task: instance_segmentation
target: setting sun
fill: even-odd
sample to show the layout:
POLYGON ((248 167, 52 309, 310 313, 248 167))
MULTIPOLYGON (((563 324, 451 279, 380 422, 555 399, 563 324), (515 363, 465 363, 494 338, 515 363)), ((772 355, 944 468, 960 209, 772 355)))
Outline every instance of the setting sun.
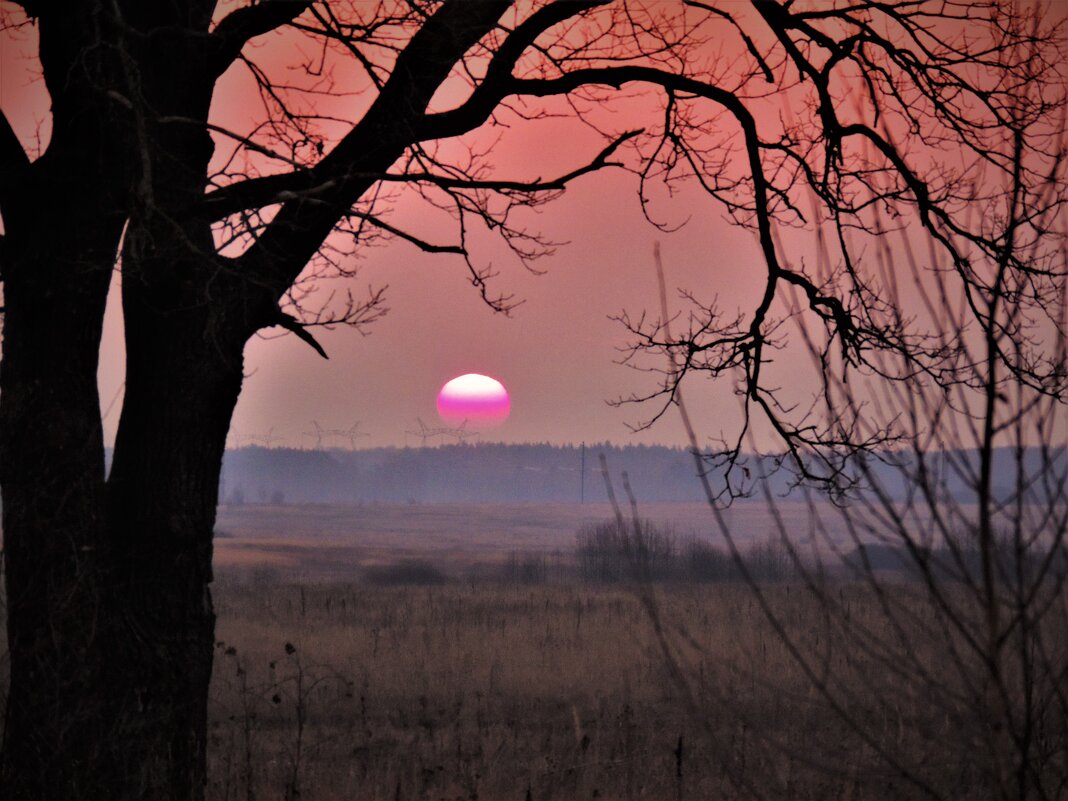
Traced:
POLYGON ((451 425, 460 425, 466 421, 472 428, 489 428, 503 423, 509 415, 511 406, 508 392, 500 381, 481 374, 470 373, 459 376, 447 382, 441 389, 437 398, 437 410, 442 420, 451 425))

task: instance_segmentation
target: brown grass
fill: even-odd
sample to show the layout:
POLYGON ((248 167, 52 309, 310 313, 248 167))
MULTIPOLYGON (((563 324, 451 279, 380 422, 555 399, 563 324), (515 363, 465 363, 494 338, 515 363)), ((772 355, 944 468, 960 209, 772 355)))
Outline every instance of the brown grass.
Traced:
MULTIPOLYGON (((975 799, 992 797, 983 721, 973 700, 983 668, 950 659, 967 651, 937 625, 919 584, 891 577, 882 594, 841 576, 812 592, 796 577, 763 586, 766 607, 739 581, 637 587, 581 582, 574 550, 579 529, 610 517, 609 507, 483 506, 223 509, 219 526, 231 535, 217 541, 219 640, 211 704, 211 800, 284 798, 525 800, 632 799, 975 799)), ((1066 766, 1066 723, 1055 706, 1034 716, 1041 763, 1056 797, 1066 766)), ((695 505, 647 505, 641 511, 676 536, 708 539, 707 512, 695 505)), ((772 526, 763 507, 739 505, 731 528, 744 547, 762 547, 772 526)), ((1068 664, 1064 626, 1052 615, 1050 665, 1068 664)), ((804 547, 804 525, 790 535, 804 547)))
MULTIPOLYGON (((545 584, 521 585, 525 563, 565 564, 580 526, 605 519, 601 508, 417 508, 408 523, 405 509, 249 508, 222 512, 216 557, 217 648, 210 702, 210 801, 323 799, 517 801, 743 799, 990 799, 981 723, 963 685, 969 676, 949 659, 955 644, 936 628, 919 585, 901 578, 885 585, 886 597, 840 576, 819 587, 819 599, 795 577, 762 586, 767 607, 782 625, 776 630, 752 590, 737 581, 645 586, 579 582, 579 571, 553 573, 545 584), (896 609, 897 629, 884 615, 884 603, 896 609)), ((1055 705, 1035 715, 1036 770, 1052 777, 1052 798, 1063 796, 1068 768, 1068 723, 1055 705)), ((1046 643, 1050 665, 1068 665, 1067 600, 1061 591, 1046 643)), ((699 532, 695 509, 649 509, 683 537, 699 532)), ((765 523, 742 515, 739 538, 758 547, 766 534, 765 523)))
MULTIPOLYGON (((670 799, 749 798, 850 799, 924 797, 921 791, 885 761, 827 706, 769 626, 749 591, 741 586, 676 587, 653 591, 674 659, 685 669, 683 682, 675 681, 638 595, 627 588, 466 586, 369 588, 351 585, 253 586, 246 583, 219 587, 219 647, 212 701, 212 799, 288 797, 386 799, 670 799)), ((981 778, 959 737, 961 725, 873 655, 831 649, 827 666, 851 686, 849 714, 875 736, 877 746, 906 761, 948 798, 981 797, 981 778), (890 704, 877 702, 871 692, 894 699, 890 704)), ((796 586, 770 587, 769 600, 804 647, 821 648, 818 608, 796 586)), ((861 624, 876 608, 867 589, 843 586, 837 591, 861 624)), ((929 643, 930 659, 937 659, 937 643, 929 643)))

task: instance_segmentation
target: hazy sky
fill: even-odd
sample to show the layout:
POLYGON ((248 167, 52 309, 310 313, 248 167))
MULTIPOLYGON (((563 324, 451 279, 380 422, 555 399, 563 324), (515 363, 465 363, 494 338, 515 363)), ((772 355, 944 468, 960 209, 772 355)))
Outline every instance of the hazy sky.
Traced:
MULTIPOLYGON (((655 406, 609 406, 610 400, 655 389, 659 376, 618 364, 631 337, 611 315, 660 313, 652 246, 660 242, 674 309, 682 308, 675 291, 682 288, 729 316, 753 306, 765 272, 754 235, 725 221, 722 209, 696 190, 657 198, 651 208, 658 221, 681 229, 667 234, 646 222, 638 202, 636 177, 619 170, 608 170, 576 180, 562 197, 523 221, 551 240, 567 242, 536 265, 546 273, 533 276, 500 246, 484 241, 475 245, 475 261, 500 271, 492 289, 524 301, 509 318, 484 305, 458 256, 425 254, 402 240, 359 251, 358 275, 347 284, 357 295, 387 284, 388 314, 363 333, 347 328, 315 332, 331 359, 324 361, 294 336, 269 330, 246 346, 246 383, 234 416, 231 444, 263 443, 269 432, 276 445, 311 446, 314 421, 325 429, 348 429, 359 421, 363 446, 417 444, 417 420, 438 427, 435 396, 445 381, 466 372, 484 373, 501 381, 512 395, 511 419, 485 436, 489 440, 685 444, 684 432, 674 412, 647 431, 633 433, 628 429, 658 411, 655 406)), ((501 134, 492 151, 496 177, 553 177, 583 164, 604 144, 574 122, 516 120, 511 128, 481 133, 486 143, 501 134)), ((35 31, 27 29, 0 40, 0 104, 32 155, 48 140, 48 100, 35 63, 35 31)), ((112 441, 118 419, 123 377, 123 347, 117 293, 112 294, 102 351, 99 387, 107 441, 112 441)), ((729 433, 738 418, 738 402, 729 383, 689 382, 686 398, 702 438, 729 433)), ((217 86, 211 121, 238 131, 251 131, 257 120, 256 90, 247 70, 236 64, 217 86)), ((782 389, 785 402, 805 402, 813 382, 808 358, 781 353, 763 373, 782 389)), ((291 78, 294 59, 308 59, 285 33, 260 39, 252 53, 257 63, 291 78)), ((402 197, 389 221, 439 243, 448 237, 440 216, 402 197)), ((614 125, 657 125, 660 102, 655 97, 624 102, 614 125)), ((323 100, 323 111, 356 119, 368 96, 343 96, 323 100)), ((784 241, 786 259, 799 259, 811 250, 810 238, 784 241)), ((773 113, 757 112, 760 123, 776 124, 781 107, 776 97, 773 113)), ((457 102, 451 86, 434 101, 442 107, 457 102)), ((339 60, 335 77, 345 89, 349 67, 339 60)), ((217 160, 226 157, 226 139, 217 136, 217 160)), ((325 442, 347 444, 340 436, 325 442)))
MULTIPOLYGON (((469 282, 464 264, 454 255, 428 255, 401 241, 371 251, 355 280, 356 290, 387 284, 388 314, 369 328, 366 337, 348 327, 314 333, 331 358, 324 360, 292 335, 269 330, 246 347, 246 383, 235 413, 232 437, 244 444, 272 431, 278 445, 311 445, 314 419, 325 429, 347 429, 359 420, 363 446, 417 444, 419 439, 404 433, 418 428, 417 417, 429 426, 440 426, 435 404, 438 389, 449 379, 467 372, 485 373, 503 381, 510 394, 513 408, 508 422, 484 435, 488 440, 569 442, 600 441, 683 444, 685 435, 674 414, 646 433, 634 434, 626 427, 647 418, 653 410, 632 405, 613 409, 606 401, 656 386, 656 377, 616 363, 629 336, 622 326, 608 317, 622 311, 658 310, 657 282, 652 255, 653 243, 660 240, 670 285, 682 285, 709 296, 717 290, 740 298, 747 270, 759 268, 759 256, 751 236, 710 217, 669 236, 656 231, 641 217, 631 176, 607 173, 583 179, 541 215, 545 234, 571 242, 540 263, 545 275, 532 275, 517 264, 502 260, 496 286, 524 301, 508 318, 489 309, 469 282)), ((121 323, 114 293, 110 300, 100 375, 101 405, 106 409, 122 383, 121 323)), ((711 424, 720 404, 698 401, 700 393, 689 393, 700 418, 711 424)), ((118 415, 118 403, 104 420, 107 437, 112 438, 118 415)), ((736 401, 728 395, 723 401, 733 410, 736 401)), ((332 444, 349 444, 344 438, 332 438, 332 444)))
MULTIPOLYGON (((369 337, 342 328, 319 336, 331 359, 325 362, 293 336, 253 340, 246 349, 249 375, 235 415, 235 430, 241 438, 271 429, 293 442, 317 420, 326 428, 346 428, 359 419, 368 444, 401 444, 419 416, 429 426, 437 425, 435 393, 446 380, 469 371, 496 376, 508 388, 512 401, 511 418, 486 436, 505 441, 594 441, 683 443, 683 432, 674 415, 643 434, 631 434, 626 424, 640 421, 652 412, 635 406, 612 408, 605 401, 654 387, 657 377, 616 364, 629 337, 622 326, 608 318, 624 309, 657 311, 657 286, 652 253, 654 240, 660 239, 670 281, 707 294, 746 284, 745 273, 760 263, 751 237, 712 218, 695 221, 679 234, 664 236, 643 220, 635 198, 633 178, 622 174, 585 177, 541 216, 544 232, 552 237, 571 241, 541 263, 548 273, 535 277, 514 263, 501 262, 497 286, 525 301, 509 318, 490 311, 467 281, 465 267, 455 256, 426 256, 408 244, 396 243, 371 253, 357 280, 362 286, 388 284, 389 314, 371 327, 369 337)), ((698 405, 711 420, 716 404, 698 405)))
MULTIPOLYGON (((388 285, 389 314, 364 336, 349 329, 315 333, 331 357, 325 362, 292 335, 252 341, 246 350, 249 377, 234 417, 236 441, 246 442, 271 430, 288 444, 311 444, 312 420, 329 429, 347 429, 359 420, 366 445, 416 444, 417 417, 428 426, 440 426, 435 405, 437 391, 448 379, 472 371, 500 379, 512 397, 510 420, 484 437, 504 441, 685 443, 684 431, 674 414, 640 435, 627 428, 648 418, 654 410, 630 405, 614 409, 607 401, 654 388, 658 377, 617 364, 629 339, 624 327, 608 318, 625 310, 658 312, 658 290, 652 254, 654 241, 661 241, 670 285, 688 288, 707 300, 721 292, 729 310, 756 297, 751 271, 762 269, 754 236, 723 223, 720 210, 696 193, 654 207, 662 223, 692 222, 673 235, 663 234, 643 219, 634 175, 611 169, 576 181, 563 197, 524 221, 552 241, 567 242, 535 265, 546 274, 533 276, 491 236, 474 246, 474 260, 500 271, 492 290, 523 301, 509 318, 490 310, 470 283, 466 267, 458 256, 425 254, 400 240, 363 252, 356 289, 388 285)), ((491 143, 495 177, 546 178, 567 173, 596 155, 605 142, 578 123, 553 120, 516 121, 508 130, 488 128, 475 139, 491 143)), ((238 130, 252 121, 241 116, 254 89, 245 70, 233 69, 218 86, 212 115, 238 130)), ((390 221, 435 242, 449 241, 452 227, 422 204, 404 201, 390 221)), ((285 35, 265 38, 253 54, 260 65, 291 64, 294 53, 285 35)), ((721 422, 725 403, 736 409, 735 399, 722 387, 716 401, 690 393, 701 423, 721 422)), ((620 106, 636 125, 656 125, 660 99, 651 96, 620 106)), ((439 93, 434 104, 442 108, 461 102, 467 90, 459 85, 439 93)), ((334 64, 339 83, 358 82, 348 59, 334 64)), ((337 113, 350 115, 366 98, 338 100, 337 113)))
MULTIPOLYGON (((246 350, 246 383, 235 413, 231 443, 252 443, 272 433, 277 445, 311 445, 314 420, 326 429, 347 429, 359 420, 363 446, 416 444, 417 418, 438 427, 435 396, 442 383, 464 372, 486 373, 504 382, 513 400, 510 420, 484 437, 502 441, 657 443, 684 444, 685 436, 674 414, 646 432, 632 433, 627 427, 652 415, 653 407, 611 407, 607 401, 655 387, 658 377, 617 364, 630 337, 609 315, 659 311, 652 244, 661 242, 669 287, 685 287, 708 301, 718 293, 729 310, 752 298, 757 284, 750 276, 761 268, 754 237, 723 222, 720 211, 695 194, 656 205, 661 221, 688 224, 672 235, 657 230, 641 216, 635 177, 617 170, 583 177, 532 221, 547 238, 568 243, 538 263, 545 275, 532 275, 508 255, 485 247, 480 255, 499 271, 494 288, 523 302, 510 317, 495 313, 482 302, 458 256, 425 254, 399 240, 364 252, 352 288, 358 293, 387 284, 388 315, 363 334, 347 328, 315 332, 331 358, 326 362, 293 336, 267 334, 250 342, 246 350)), ((35 31, 25 30, 1 44, 0 104, 32 154, 48 141, 48 102, 34 59, 35 31)), ((551 176, 580 164, 601 149, 596 139, 577 128, 540 121, 508 133, 499 146, 500 174, 551 176)), ((112 292, 102 351, 99 387, 107 442, 113 440, 121 403, 123 348, 117 292, 112 292)), ((238 70, 232 70, 218 88, 212 118, 238 128, 249 113, 246 100, 254 90, 238 70)), ((728 390, 698 392, 696 383, 689 399, 703 432, 714 435, 738 405, 728 390)), ((282 36, 263 44, 256 58, 281 64, 293 53, 282 36)), ((390 219, 434 234, 436 222, 420 219, 426 212, 412 205, 390 219)))

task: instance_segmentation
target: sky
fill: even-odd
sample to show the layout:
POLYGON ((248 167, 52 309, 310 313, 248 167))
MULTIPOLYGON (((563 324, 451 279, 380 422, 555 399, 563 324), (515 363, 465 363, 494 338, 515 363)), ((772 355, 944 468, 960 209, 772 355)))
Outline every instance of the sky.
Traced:
MULTIPOLYGON (((465 373, 483 373, 503 382, 511 397, 511 415, 505 423, 481 435, 486 441, 575 443, 598 442, 686 445, 688 441, 680 420, 672 413, 648 431, 633 431, 655 413, 655 407, 613 406, 615 400, 653 390, 659 378, 620 364, 630 337, 613 315, 658 310, 658 287, 653 258, 654 243, 661 242, 670 287, 683 287, 707 298, 721 293, 729 307, 753 301, 759 283, 750 273, 763 270, 755 237, 724 222, 720 211, 693 193, 654 207, 669 224, 693 220, 673 235, 658 230, 643 218, 634 175, 609 169, 574 181, 563 196, 527 219, 530 227, 561 246, 535 264, 541 275, 533 275, 489 236, 475 247, 475 261, 499 271, 491 290, 522 302, 509 316, 494 312, 479 297, 459 256, 426 254, 402 240, 361 252, 358 276, 349 284, 361 291, 386 285, 389 313, 363 335, 350 329, 315 333, 331 358, 325 362, 292 335, 257 337, 246 349, 248 379, 234 415, 232 443, 262 442, 268 433, 282 444, 311 446, 315 422, 325 429, 346 430, 358 422, 363 446, 418 444, 422 439, 408 432, 446 424, 437 417, 436 394, 448 380, 465 373)), ((582 126, 558 120, 513 121, 507 130, 488 126, 474 141, 492 144, 495 177, 544 177, 565 174, 595 155, 605 143, 582 126)), ((218 85, 212 115, 234 129, 247 129, 253 120, 241 117, 254 90, 246 70, 234 69, 218 85)), ((452 229, 441 216, 402 198, 390 222, 437 242, 448 241, 452 229)), ((722 387, 711 393, 692 393, 691 406, 702 430, 725 415, 736 421, 736 399, 722 387)), ((283 35, 266 37, 249 52, 263 68, 292 64, 293 44, 283 35)), ((659 100, 650 97, 622 107, 640 126, 659 113, 659 100)), ((463 101, 467 86, 458 83, 439 92, 431 107, 444 108, 463 101)), ((332 62, 338 84, 347 88, 361 82, 348 59, 332 62)), ((350 117, 367 98, 349 96, 328 102, 326 109, 350 117)), ((292 81, 292 72, 280 68, 276 74, 292 81)), ((332 442, 347 446, 351 442, 341 435, 332 442)))
MULTIPOLYGON (((249 376, 235 414, 234 429, 239 440, 271 430, 292 443, 317 420, 324 428, 347 429, 358 420, 367 445, 415 444, 418 439, 404 433, 418 428, 417 417, 430 426, 440 425, 435 406, 437 391, 450 378, 473 371, 495 377, 507 387, 513 407, 508 421, 484 435, 495 441, 595 442, 684 444, 685 434, 674 414, 646 432, 633 433, 627 428, 649 417, 652 409, 631 405, 614 408, 607 402, 655 387, 656 377, 618 364, 629 337, 622 325, 608 318, 622 311, 656 310, 658 289, 653 259, 653 243, 660 240, 670 283, 708 292, 743 281, 746 269, 758 269, 758 254, 751 237, 712 218, 695 222, 679 233, 665 237, 641 218, 631 176, 606 174, 584 178, 542 214, 545 234, 571 242, 539 264, 547 273, 533 276, 515 264, 502 264, 496 285, 524 302, 508 317, 490 310, 466 279, 466 269, 457 257, 425 254, 402 242, 374 251, 356 279, 362 285, 388 284, 389 313, 363 336, 349 329, 315 333, 331 358, 325 362, 292 335, 254 339, 246 349, 249 376), (733 253, 732 264, 721 262, 724 252, 733 253)), ((697 402, 702 419, 714 419, 717 404, 697 402)))
MULTIPOLYGON (((429 427, 442 426, 435 405, 438 390, 447 380, 469 371, 490 375, 506 385, 513 405, 507 422, 481 435, 486 441, 575 443, 598 442, 684 445, 687 436, 673 413, 647 431, 632 431, 655 412, 654 406, 614 406, 609 402, 656 388, 657 376, 618 364, 631 337, 612 315, 658 311, 657 280, 652 256, 654 243, 661 243, 669 288, 688 288, 706 298, 721 294, 730 308, 752 298, 757 282, 749 274, 761 268, 754 236, 729 225, 709 203, 684 196, 656 207, 668 223, 690 222, 675 233, 660 232, 642 217, 635 176, 614 169, 583 177, 536 217, 536 229, 561 246, 536 264, 542 275, 533 275, 507 254, 493 253, 494 289, 522 302, 509 316, 492 311, 470 284, 465 264, 455 255, 428 255, 400 240, 360 253, 359 272, 349 285, 357 295, 387 284, 388 315, 362 332, 342 327, 314 333, 331 358, 323 360, 293 335, 269 329, 251 340, 246 349, 246 380, 233 420, 230 445, 312 446, 316 423, 325 430, 347 430, 359 424, 359 447, 415 445, 420 419, 429 427)), ((38 152, 48 133, 48 101, 34 58, 35 30, 9 35, 0 45, 0 104, 30 153, 38 152)), ((601 148, 589 133, 541 121, 508 137, 500 147, 501 173, 549 176, 579 165, 601 148)), ((112 442, 119 417, 123 379, 122 325, 116 273, 102 342, 99 386, 106 442, 112 442)), ((248 98, 255 90, 239 70, 231 70, 218 87, 211 117, 235 128, 248 123, 248 98)), ((735 412, 736 400, 722 391, 691 393, 690 408, 703 430, 735 412)), ((257 60, 282 66, 295 52, 283 36, 258 44, 257 60)), ((426 211, 412 206, 390 219, 417 227, 427 224, 426 211)), ((349 447, 351 439, 328 435, 323 444, 349 447)))
MULTIPOLYGON (((486 441, 688 445, 679 416, 669 413, 648 430, 633 431, 660 409, 656 405, 612 404, 618 399, 655 390, 659 376, 620 363, 631 336, 613 316, 660 313, 653 247, 660 244, 672 312, 684 308, 678 290, 689 292, 706 304, 716 301, 726 315, 752 307, 761 290, 764 267, 754 234, 726 221, 723 210, 691 186, 672 197, 655 196, 651 211, 673 231, 657 230, 641 213, 635 175, 610 169, 576 179, 562 196, 524 220, 560 247, 535 265, 545 274, 531 274, 499 246, 486 241, 475 246, 475 261, 499 271, 491 289, 522 302, 509 316, 496 313, 481 300, 458 256, 426 253, 399 239, 361 251, 344 265, 358 272, 342 286, 358 295, 386 285, 387 316, 361 331, 342 327, 314 332, 330 358, 323 360, 295 336, 273 328, 252 339, 246 347, 246 380, 233 420, 229 445, 350 446, 350 438, 336 433, 321 439, 315 430, 346 431, 358 425, 360 447, 417 445, 419 426, 440 427, 435 401, 442 384, 463 373, 483 373, 503 382, 511 396, 511 417, 502 425, 481 435, 486 441)), ((558 120, 518 121, 510 129, 486 129, 481 142, 492 142, 496 176, 521 177, 560 175, 588 160, 602 145, 583 127, 558 120)), ((39 151, 48 134, 48 100, 34 59, 35 31, 29 28, 0 38, 0 105, 31 154, 39 151)), ((122 326, 117 271, 102 342, 99 384, 106 442, 112 442, 120 411, 123 380, 122 326)), ((702 441, 730 435, 739 420, 739 403, 730 384, 697 380, 686 386, 686 402, 702 441)), ((219 81, 211 121, 238 131, 250 131, 257 119, 256 90, 247 71, 236 65, 219 81)), ((249 51, 258 65, 290 77, 294 60, 310 58, 299 42, 282 33, 260 39, 249 51)), ((767 368, 789 401, 804 402, 814 385, 810 361, 784 352, 767 368)), ((402 196, 389 221, 437 242, 448 236, 440 216, 402 196)), ((321 102, 321 111, 357 119, 369 95, 340 94, 321 102)), ((656 122, 657 100, 640 98, 623 104, 619 113, 640 125, 656 122)), ((783 255, 799 258, 811 252, 812 239, 787 234, 783 255)), ((347 89, 352 67, 335 62, 337 85, 347 89)), ((443 108, 457 101, 450 85, 433 101, 443 108)), ((216 135, 218 161, 227 154, 226 139, 216 135)))

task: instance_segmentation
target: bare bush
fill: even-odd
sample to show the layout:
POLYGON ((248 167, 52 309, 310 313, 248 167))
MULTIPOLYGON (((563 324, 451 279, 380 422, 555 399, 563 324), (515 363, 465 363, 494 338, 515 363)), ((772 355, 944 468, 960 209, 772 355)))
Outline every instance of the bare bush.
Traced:
POLYGON ((431 562, 424 559, 410 559, 386 564, 366 566, 362 571, 363 582, 373 586, 433 586, 447 583, 448 579, 446 575, 431 562))
MULTIPOLYGON (((593 583, 678 583, 738 582, 744 578, 737 562, 726 550, 711 545, 706 538, 695 536, 681 537, 649 520, 640 518, 636 521, 621 521, 613 519, 583 527, 576 536, 575 558, 580 579, 593 583)), ((775 539, 748 547, 739 556, 749 575, 760 581, 780 581, 797 577, 797 572, 787 551, 775 539)))

